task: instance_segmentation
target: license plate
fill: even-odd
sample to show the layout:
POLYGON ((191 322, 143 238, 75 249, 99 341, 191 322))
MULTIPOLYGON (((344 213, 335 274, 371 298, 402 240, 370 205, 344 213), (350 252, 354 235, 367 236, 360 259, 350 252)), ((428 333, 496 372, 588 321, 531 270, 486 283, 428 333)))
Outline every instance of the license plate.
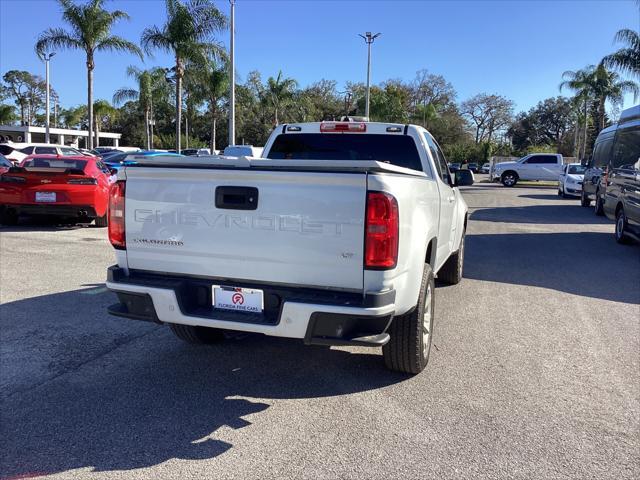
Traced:
POLYGON ((240 311, 254 313, 262 313, 263 309, 263 290, 221 286, 212 286, 212 292, 213 306, 217 309, 240 311))
POLYGON ((35 201, 38 202, 56 202, 56 193, 54 192, 36 192, 35 195, 35 201))

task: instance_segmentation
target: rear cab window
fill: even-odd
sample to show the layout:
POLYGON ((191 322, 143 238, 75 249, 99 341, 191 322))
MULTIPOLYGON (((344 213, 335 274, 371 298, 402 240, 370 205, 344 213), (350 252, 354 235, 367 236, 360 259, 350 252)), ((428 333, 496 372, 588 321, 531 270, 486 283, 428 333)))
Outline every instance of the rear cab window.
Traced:
POLYGON ((401 167, 419 171, 423 170, 418 150, 413 137, 406 135, 324 133, 295 133, 277 135, 266 158, 273 159, 342 160, 369 160, 389 163, 401 167))

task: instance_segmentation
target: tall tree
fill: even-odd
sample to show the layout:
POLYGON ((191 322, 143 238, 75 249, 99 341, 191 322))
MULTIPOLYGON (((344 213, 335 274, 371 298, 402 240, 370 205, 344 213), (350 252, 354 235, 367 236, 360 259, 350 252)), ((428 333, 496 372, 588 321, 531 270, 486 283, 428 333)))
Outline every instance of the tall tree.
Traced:
POLYGON ((297 87, 297 81, 292 78, 285 77, 284 79, 280 70, 276 78, 270 77, 267 81, 267 86, 266 95, 274 110, 274 125, 279 124, 279 112, 283 107, 287 105, 292 98, 297 87))
POLYGON ((95 141, 94 145, 99 147, 99 132, 102 128, 103 125, 108 125, 117 114, 118 113, 117 109, 110 105, 108 101, 104 100, 97 100, 93 106, 94 119, 95 137, 95 141))
MULTIPOLYGON (((5 96, 14 98, 16 104, 20 110, 21 124, 33 123, 37 113, 45 105, 46 85, 45 80, 41 77, 30 73, 26 71, 11 70, 4 74, 3 79, 6 85, 2 87, 5 96)), ((54 90, 50 88, 52 97, 58 97, 54 90)))
POLYGON ((495 135, 512 123, 513 109, 513 102, 499 95, 490 95, 483 93, 475 96, 463 102, 460 107, 461 114, 470 120, 475 130, 475 143, 477 144, 483 141, 491 142, 495 135))
POLYGON ((137 101, 139 106, 143 113, 145 124, 146 148, 153 149, 153 128, 152 124, 154 96, 157 96, 159 90, 163 89, 166 84, 163 70, 158 68, 147 70, 143 70, 130 65, 127 69, 127 75, 135 80, 137 84, 137 90, 132 88, 121 88, 116 91, 113 96, 113 103, 118 105, 130 100, 137 101))
POLYGON ((595 95, 593 87, 594 80, 593 79, 594 66, 589 66, 583 69, 575 71, 565 71, 562 75, 563 80, 560 84, 559 89, 567 88, 571 90, 575 93, 574 102, 577 104, 582 104, 583 111, 581 117, 583 124, 583 131, 584 141, 582 154, 578 153, 579 156, 586 157, 587 140, 586 142, 589 119, 588 111, 589 105, 594 99, 595 95))
POLYGON ((72 0, 57 0, 62 9, 62 17, 71 29, 67 30, 60 28, 49 28, 40 35, 35 46, 36 52, 41 56, 48 51, 54 49, 73 49, 85 51, 87 74, 87 102, 89 135, 88 140, 88 149, 93 147, 91 132, 93 132, 93 73, 95 66, 95 53, 105 51, 116 51, 127 52, 137 55, 142 59, 142 53, 137 45, 121 37, 111 35, 111 29, 119 20, 130 19, 124 11, 117 10, 110 12, 103 8, 104 0, 91 0, 86 4, 77 4, 72 0))
POLYGON ((167 21, 162 27, 154 26, 146 28, 142 33, 141 42, 146 52, 150 54, 155 50, 160 50, 172 53, 175 57, 176 121, 176 150, 181 151, 182 95, 182 84, 185 73, 185 62, 190 61, 201 63, 205 62, 208 54, 217 55, 221 54, 222 49, 219 45, 210 43, 212 34, 223 30, 227 24, 226 18, 215 6, 211 0, 190 0, 186 2, 178 0, 165 0, 167 15, 167 21))
POLYGON ((217 150, 216 137, 217 120, 221 109, 221 103, 227 93, 229 82, 229 74, 228 65, 216 62, 213 58, 204 64, 195 67, 193 77, 194 77, 193 96, 207 103, 207 107, 210 115, 210 127, 211 131, 210 142, 210 149, 213 154, 217 150))
POLYGON ((606 114, 605 107, 607 101, 616 106, 622 105, 625 93, 633 93, 635 102, 640 91, 638 84, 630 80, 622 80, 618 73, 609 70, 601 63, 595 69, 591 78, 594 95, 597 101, 598 110, 598 131, 605 129, 605 122, 606 114))
POLYGON ((626 46, 603 58, 602 63, 608 68, 617 69, 624 73, 628 73, 640 79, 640 35, 637 31, 629 29, 623 29, 618 31, 615 37, 615 41, 626 44, 626 46))

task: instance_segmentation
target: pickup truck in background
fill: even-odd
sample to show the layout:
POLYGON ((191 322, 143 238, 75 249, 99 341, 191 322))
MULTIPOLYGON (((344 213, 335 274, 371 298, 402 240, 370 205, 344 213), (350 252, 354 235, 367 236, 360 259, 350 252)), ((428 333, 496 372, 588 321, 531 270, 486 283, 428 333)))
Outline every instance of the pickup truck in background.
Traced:
POLYGON ((512 187, 516 185, 519 180, 534 181, 557 181, 562 170, 564 163, 562 154, 536 154, 528 155, 516 161, 498 163, 494 165, 492 176, 493 181, 500 181, 505 187, 512 187))
POLYGON ((210 343, 221 339, 225 330, 252 332, 303 340, 307 344, 382 347, 385 363, 390 369, 415 374, 426 368, 431 346, 434 320, 434 277, 454 285, 462 278, 467 207, 455 182, 469 185, 471 172, 452 177, 441 149, 428 131, 419 126, 348 121, 278 125, 268 140, 262 158, 236 157, 140 158, 136 164, 121 169, 110 195, 109 238, 116 251, 117 264, 108 269, 107 287, 117 294, 119 302, 108 309, 113 315, 168 324, 176 336, 190 343, 210 343))

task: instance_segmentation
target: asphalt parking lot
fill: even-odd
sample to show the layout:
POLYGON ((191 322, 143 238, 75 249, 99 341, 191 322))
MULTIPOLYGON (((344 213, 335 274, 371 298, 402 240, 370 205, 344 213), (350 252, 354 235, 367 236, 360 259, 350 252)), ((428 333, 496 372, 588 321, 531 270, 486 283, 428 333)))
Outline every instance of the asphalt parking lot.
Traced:
POLYGON ((434 346, 427 370, 414 378, 386 371, 378 349, 306 347, 294 341, 241 334, 217 346, 193 347, 176 340, 167 327, 109 317, 104 310, 115 298, 104 288, 105 270, 114 260, 105 229, 30 225, 0 228, 0 336, 1 455, 0 478, 27 478, 50 474, 51 478, 476 478, 594 478, 631 479, 640 477, 640 247, 615 244, 612 223, 579 206, 579 201, 558 199, 555 189, 479 183, 464 190, 470 209, 464 282, 456 286, 437 288, 434 346))

